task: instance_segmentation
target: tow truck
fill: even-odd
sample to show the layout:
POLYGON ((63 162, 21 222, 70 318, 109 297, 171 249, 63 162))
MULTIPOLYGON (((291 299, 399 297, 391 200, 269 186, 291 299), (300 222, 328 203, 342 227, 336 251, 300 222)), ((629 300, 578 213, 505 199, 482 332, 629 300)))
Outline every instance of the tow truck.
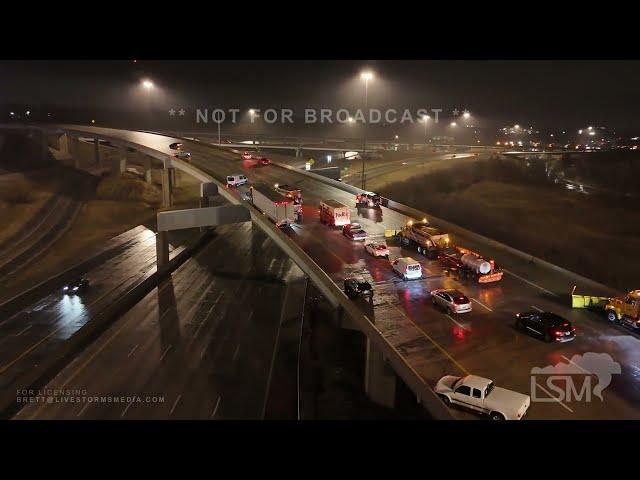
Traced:
POLYGON ((412 246, 416 248, 417 252, 434 259, 440 254, 451 246, 449 235, 436 228, 430 226, 426 218, 421 221, 416 222, 409 220, 399 233, 401 244, 405 246, 412 246))
POLYGON ((486 260, 479 254, 465 248, 456 246, 451 253, 442 253, 438 258, 448 271, 456 274, 465 279, 470 279, 482 284, 490 283, 499 281, 503 278, 503 273, 496 265, 493 259, 486 260))
POLYGON ((585 295, 579 295, 575 293, 576 287, 575 285, 572 290, 572 308, 585 308, 599 311, 603 311, 610 322, 615 322, 631 328, 635 331, 640 331, 640 290, 631 290, 626 295, 617 297, 609 297, 585 295))

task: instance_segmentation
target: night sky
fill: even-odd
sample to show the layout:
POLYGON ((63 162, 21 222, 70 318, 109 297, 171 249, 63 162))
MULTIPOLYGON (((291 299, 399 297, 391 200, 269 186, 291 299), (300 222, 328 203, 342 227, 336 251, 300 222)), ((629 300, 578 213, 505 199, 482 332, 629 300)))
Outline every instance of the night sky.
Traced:
POLYGON ((443 108, 446 113, 455 108, 468 109, 479 119, 496 125, 517 123, 549 128, 571 128, 594 124, 629 130, 640 127, 638 108, 640 104, 640 61, 345 61, 237 61, 45 61, 0 61, 0 104, 54 105, 83 108, 111 108, 124 111, 136 110, 144 100, 139 79, 147 77, 155 82, 154 106, 159 109, 174 107, 195 108, 255 108, 281 107, 297 109, 326 107, 355 109, 362 106, 363 88, 358 73, 369 68, 377 77, 370 83, 369 104, 371 108, 443 108))

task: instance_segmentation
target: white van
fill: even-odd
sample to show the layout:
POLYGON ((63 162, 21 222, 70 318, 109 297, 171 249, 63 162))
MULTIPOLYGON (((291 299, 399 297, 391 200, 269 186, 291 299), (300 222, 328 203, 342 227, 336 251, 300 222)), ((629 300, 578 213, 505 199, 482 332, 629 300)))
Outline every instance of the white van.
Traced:
POLYGON ((227 176, 227 186, 236 186, 236 187, 247 183, 248 181, 247 177, 245 175, 241 174, 235 174, 227 176))
POLYGON ((395 272, 401 276, 404 280, 422 278, 422 273, 421 264, 417 261, 410 257, 402 257, 397 259, 392 262, 392 267, 395 272))

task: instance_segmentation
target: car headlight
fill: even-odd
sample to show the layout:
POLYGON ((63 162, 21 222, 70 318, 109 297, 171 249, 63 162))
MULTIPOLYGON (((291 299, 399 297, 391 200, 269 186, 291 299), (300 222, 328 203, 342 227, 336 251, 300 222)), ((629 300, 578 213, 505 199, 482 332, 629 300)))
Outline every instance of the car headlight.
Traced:
POLYGON ((79 287, 77 286, 73 288, 73 291, 77 291, 79 287))
POLYGON ((63 289, 65 291, 69 289, 69 287, 68 286, 64 286, 63 289))

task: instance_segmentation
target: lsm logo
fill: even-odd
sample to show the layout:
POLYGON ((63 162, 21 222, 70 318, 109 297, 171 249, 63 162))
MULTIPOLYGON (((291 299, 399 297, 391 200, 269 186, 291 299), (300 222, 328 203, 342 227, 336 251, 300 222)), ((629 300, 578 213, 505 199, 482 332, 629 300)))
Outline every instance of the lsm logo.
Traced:
POLYGON ((566 361, 544 367, 532 367, 531 372, 531 397, 533 402, 561 402, 559 403, 578 401, 591 402, 594 396, 603 401, 603 392, 611 383, 612 375, 621 373, 621 367, 608 353, 598 353, 588 352, 583 355, 575 355, 570 359, 563 356, 566 361), (539 393, 544 391, 544 397, 539 393))

